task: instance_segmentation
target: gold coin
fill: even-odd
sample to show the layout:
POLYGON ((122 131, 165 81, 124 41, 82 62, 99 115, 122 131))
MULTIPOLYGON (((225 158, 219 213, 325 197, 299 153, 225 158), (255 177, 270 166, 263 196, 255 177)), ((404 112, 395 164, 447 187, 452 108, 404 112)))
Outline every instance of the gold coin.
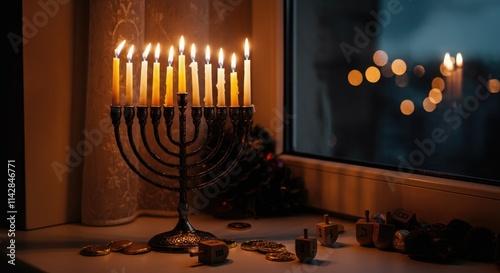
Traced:
POLYGON ((260 239, 251 239, 253 240, 248 240, 240 244, 241 249, 249 251, 255 251, 259 248, 257 248, 257 244, 263 242, 267 242, 266 240, 260 239))
POLYGON ((237 244, 235 240, 225 239, 221 239, 221 241, 223 241, 229 248, 233 248, 237 246, 237 244))
POLYGON ((112 241, 107 245, 110 247, 110 251, 115 252, 121 251, 123 249, 128 246, 132 244, 132 241, 128 240, 115 240, 117 241, 112 241))
POLYGON ((244 222, 231 222, 233 223, 229 223, 227 226, 228 229, 237 230, 241 230, 239 231, 246 230, 247 230, 251 228, 251 224, 244 222))
POLYGON ((279 262, 283 262, 292 261, 296 259, 296 255, 288 251, 284 251, 282 252, 275 252, 267 253, 265 256, 267 260, 279 262))
POLYGON ((282 252, 286 251, 286 246, 283 244, 277 242, 271 241, 264 241, 266 242, 261 242, 257 243, 257 249, 259 252, 266 253, 273 253, 282 252))
POLYGON ((105 244, 99 245, 95 244, 97 245, 90 245, 86 246, 81 249, 80 254, 86 256, 101 256, 106 255, 110 253, 110 249, 108 245, 103 245, 105 244))
POLYGON ((151 249, 149 245, 147 244, 134 244, 134 243, 127 246, 121 250, 122 253, 132 255, 146 253, 151 251, 151 249))

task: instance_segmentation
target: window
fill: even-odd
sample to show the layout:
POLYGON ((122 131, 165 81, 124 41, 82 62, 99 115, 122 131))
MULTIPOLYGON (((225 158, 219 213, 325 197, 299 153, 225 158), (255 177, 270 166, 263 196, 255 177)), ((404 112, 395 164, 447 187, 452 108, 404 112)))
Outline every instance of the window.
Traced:
POLYGON ((407 174, 423 174, 495 185, 500 185, 500 169, 498 163, 500 152, 500 29, 492 23, 500 12, 500 2, 495 0, 473 1, 409 1, 387 0, 374 1, 364 0, 343 2, 314 0, 310 1, 286 1, 285 40, 285 90, 286 110, 293 118, 286 131, 285 150, 289 154, 392 170, 407 174))

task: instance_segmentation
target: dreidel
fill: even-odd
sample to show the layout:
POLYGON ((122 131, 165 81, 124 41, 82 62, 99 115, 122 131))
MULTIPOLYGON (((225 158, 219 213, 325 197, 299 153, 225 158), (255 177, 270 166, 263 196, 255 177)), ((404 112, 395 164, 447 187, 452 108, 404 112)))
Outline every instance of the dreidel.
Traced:
POLYGON ((304 235, 295 239, 295 253, 300 262, 309 262, 313 260, 317 253, 317 239, 314 237, 308 237, 308 229, 304 229, 304 235))
POLYGON ((229 248, 225 242, 218 240, 206 240, 198 243, 198 251, 190 252, 190 257, 198 256, 198 261, 201 263, 210 265, 211 264, 215 264, 224 262, 227 258, 229 253, 229 248))
POLYGON ((395 231, 395 226, 391 224, 388 223, 389 220, 391 216, 391 212, 386 212, 385 223, 374 223, 373 226, 373 230, 372 239, 374 244, 376 248, 381 249, 387 249, 393 246, 393 242, 395 231))
POLYGON ((324 222, 316 224, 316 237, 320 244, 323 245, 333 245, 336 241, 338 237, 339 229, 339 225, 337 224, 330 223, 329 215, 325 213, 324 218, 324 222))
POLYGON ((370 214, 369 210, 365 210, 365 218, 363 219, 359 219, 356 224, 356 239, 361 246, 365 246, 369 247, 373 246, 373 227, 375 222, 371 222, 369 218, 369 214, 370 214))

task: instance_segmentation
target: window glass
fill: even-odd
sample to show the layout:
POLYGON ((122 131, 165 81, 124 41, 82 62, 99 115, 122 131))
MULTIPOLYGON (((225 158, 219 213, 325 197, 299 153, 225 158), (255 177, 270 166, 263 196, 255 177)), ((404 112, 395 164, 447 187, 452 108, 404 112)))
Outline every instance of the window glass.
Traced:
POLYGON ((289 125, 286 146, 287 152, 308 156, 399 170, 405 173, 422 173, 500 185, 500 29, 496 23, 500 8, 500 0, 466 1, 443 0, 437 1, 359 0, 355 1, 291 0, 286 2, 287 19, 286 28, 286 107, 293 119, 289 125))

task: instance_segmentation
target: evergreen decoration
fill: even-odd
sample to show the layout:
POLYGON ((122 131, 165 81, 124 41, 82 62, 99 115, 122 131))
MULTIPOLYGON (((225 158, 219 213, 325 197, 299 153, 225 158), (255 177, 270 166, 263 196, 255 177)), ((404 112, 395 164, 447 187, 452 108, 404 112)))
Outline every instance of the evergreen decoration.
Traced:
MULTIPOLYGON (((251 217, 258 218, 263 217, 292 215, 302 211, 306 193, 302 178, 293 175, 290 168, 275 154, 275 142, 267 130, 259 126, 253 126, 249 137, 245 145, 244 154, 240 159, 238 165, 224 181, 219 182, 218 194, 210 200, 209 205, 203 210, 219 218, 232 219, 251 217)), ((231 132, 224 132, 226 138, 232 138, 231 132)), ((224 154, 224 150, 221 146, 220 154, 224 154)), ((208 146, 215 147, 215 143, 208 146)), ((213 159, 217 162, 217 155, 213 159)))

